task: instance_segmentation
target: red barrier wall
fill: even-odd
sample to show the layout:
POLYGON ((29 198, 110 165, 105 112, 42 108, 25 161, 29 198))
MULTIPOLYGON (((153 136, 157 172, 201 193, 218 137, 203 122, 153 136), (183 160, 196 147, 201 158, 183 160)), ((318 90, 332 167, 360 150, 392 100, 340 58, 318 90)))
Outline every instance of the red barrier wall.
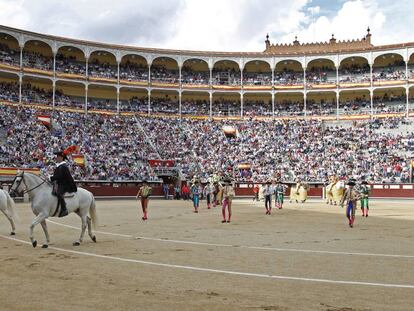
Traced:
MULTIPOLYGON (((370 197, 375 198, 414 198, 414 184, 396 184, 388 185, 376 184, 371 186, 371 193, 370 197)), ((113 185, 115 186, 107 185, 82 185, 82 187, 92 192, 96 197, 103 196, 109 197, 112 196, 136 196, 140 185, 131 184, 129 185, 113 185)), ((253 184, 243 184, 236 186, 236 196, 249 196, 253 197, 253 184)), ((323 189, 322 185, 312 185, 308 192, 308 196, 322 198, 323 193, 323 189)), ((162 185, 153 185, 153 196, 163 196, 162 185)), ((170 194, 173 195, 173 189, 170 187, 170 194)), ((286 195, 288 196, 290 192, 288 188, 286 195)))

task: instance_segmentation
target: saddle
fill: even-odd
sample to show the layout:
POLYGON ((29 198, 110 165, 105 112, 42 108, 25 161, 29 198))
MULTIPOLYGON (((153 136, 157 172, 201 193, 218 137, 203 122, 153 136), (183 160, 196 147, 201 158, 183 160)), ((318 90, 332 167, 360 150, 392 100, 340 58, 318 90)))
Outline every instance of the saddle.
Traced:
MULTIPOLYGON (((52 187, 52 195, 57 196, 58 196, 58 186, 57 182, 53 182, 52 187)), ((74 197, 75 193, 76 192, 70 192, 72 193, 65 192, 62 196, 65 198, 70 198, 74 197)))

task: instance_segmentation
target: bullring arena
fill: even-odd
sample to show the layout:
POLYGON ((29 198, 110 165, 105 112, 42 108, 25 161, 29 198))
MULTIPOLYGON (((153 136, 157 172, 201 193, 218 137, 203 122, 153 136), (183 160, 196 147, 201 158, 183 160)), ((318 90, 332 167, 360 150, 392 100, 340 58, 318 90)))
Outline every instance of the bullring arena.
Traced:
MULTIPOLYGON (((358 210, 355 229, 351 232, 346 224, 343 209, 337 206, 330 207, 320 200, 312 200, 304 204, 289 203, 270 217, 264 215, 263 203, 253 203, 249 198, 235 202, 233 223, 221 224, 219 207, 207 211, 204 200, 200 214, 193 214, 190 202, 157 200, 150 201, 150 218, 147 223, 140 220, 137 202, 133 200, 97 200, 99 224, 96 230, 98 240, 96 244, 88 239, 79 247, 72 246, 72 242, 79 233, 79 218, 73 215, 48 222, 52 243, 48 249, 33 249, 27 239, 27 228, 33 216, 28 205, 23 203, 16 204, 20 219, 16 237, 9 237, 5 219, 1 220, 1 233, 2 263, 0 269, 3 278, 0 294, 3 310, 52 310, 89 309, 114 310, 137 309, 168 310, 411 310, 414 282, 412 242, 414 214, 411 200, 373 200, 371 216, 362 219, 358 210)), ((39 228, 36 232, 39 242, 44 240, 39 228)))
MULTIPOLYGON (((58 37, 0 26, 0 181, 5 190, 13 189, 18 174, 29 173, 46 178, 53 173, 55 151, 74 145, 76 152, 69 156, 68 164, 78 186, 85 187, 95 196, 99 223, 95 229, 97 244, 86 237, 79 247, 72 244, 79 237, 80 221, 76 215, 46 220, 52 240, 47 248, 33 248, 27 232, 34 216, 30 209, 30 188, 16 200, 17 222, 16 235, 12 235, 6 218, 0 217, 0 310, 323 310, 327 311, 374 310, 412 310, 414 301, 413 199, 414 101, 414 43, 373 46, 369 27, 362 38, 343 42, 332 35, 327 42, 303 44, 297 38, 290 44, 273 44, 266 36, 263 52, 214 52, 155 49, 117 45, 58 37), (194 186, 198 180, 203 188, 193 190, 204 192, 205 186, 228 181, 236 188, 231 223, 222 223, 221 207, 206 208, 206 201, 202 199, 199 213, 194 213, 192 200, 170 200, 174 193, 184 194, 183 186, 194 186), (344 191, 353 178, 359 190, 366 181, 370 197, 369 217, 362 217, 358 206, 354 225, 346 220, 344 207, 325 203, 328 187, 344 191), (266 215, 263 201, 252 201, 253 188, 281 180, 287 187, 284 207, 266 215), (133 199, 144 180, 155 189, 149 204, 149 220, 143 219, 139 203, 133 199), (288 194, 296 188, 310 197, 305 202, 289 202, 288 194), (166 200, 161 199, 164 185, 170 190, 166 200)), ((40 247, 45 241, 40 225, 35 228, 35 236, 40 247)))

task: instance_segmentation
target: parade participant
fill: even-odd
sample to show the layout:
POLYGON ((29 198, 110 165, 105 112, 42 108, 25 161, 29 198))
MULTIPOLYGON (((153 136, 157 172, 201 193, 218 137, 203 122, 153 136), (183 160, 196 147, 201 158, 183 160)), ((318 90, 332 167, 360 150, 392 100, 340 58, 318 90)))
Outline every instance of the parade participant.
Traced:
POLYGON ((325 187, 327 200, 326 203, 326 204, 333 205, 334 200, 333 195, 333 189, 336 185, 337 181, 338 183, 338 179, 336 176, 332 176, 331 175, 329 184, 325 187))
POLYGON ((271 209, 272 195, 274 191, 270 181, 267 181, 265 187, 264 185, 263 194, 265 198, 265 203, 266 215, 270 215, 271 213, 271 209))
POLYGON ((176 200, 180 200, 181 198, 181 191, 179 183, 178 185, 177 183, 174 187, 174 199, 176 200))
POLYGON ((214 207, 216 207, 219 203, 220 186, 220 185, 218 181, 215 181, 213 185, 214 187, 213 195, 214 207))
POLYGON ((294 199, 297 204, 300 200, 301 203, 304 203, 307 199, 307 192, 309 187, 308 184, 304 183, 298 178, 296 180, 296 185, 291 186, 290 192, 291 190, 290 197, 290 201, 291 203, 294 199))
POLYGON ((66 203, 64 199, 64 193, 70 193, 77 192, 77 187, 66 163, 65 160, 68 160, 67 155, 75 151, 77 146, 71 146, 63 151, 55 152, 56 158, 56 167, 53 176, 50 177, 50 181, 53 182, 53 189, 52 194, 56 195, 58 199, 58 207, 60 204, 60 210, 59 217, 63 217, 68 215, 68 211, 66 207, 66 203))
POLYGON ((223 200, 222 203, 222 214, 223 218, 222 223, 230 223, 232 214, 232 201, 235 195, 235 191, 233 186, 231 184, 231 180, 229 179, 225 179, 224 182, 225 185, 222 189, 223 200), (226 218, 226 207, 228 211, 228 217, 226 221, 226 218))
POLYGON ((169 187, 168 183, 163 183, 163 189, 164 197, 167 201, 169 198, 169 187))
POLYGON ((185 182, 183 186, 182 187, 182 191, 181 189, 182 196, 184 200, 188 200, 189 199, 190 191, 190 190, 186 183, 185 182))
POLYGON ((207 208, 210 209, 211 207, 211 203, 213 202, 214 198, 214 186, 210 183, 208 183, 204 188, 203 193, 206 198, 207 204, 207 208))
POLYGON ((253 201, 259 201, 259 193, 260 189, 258 184, 256 184, 255 186, 254 184, 253 191, 254 194, 253 201))
POLYGON ((151 188, 145 180, 143 182, 142 188, 141 186, 137 194, 136 199, 138 200, 139 196, 140 197, 143 214, 142 220, 147 220, 148 218, 148 206, 149 198, 152 192, 152 186, 151 188))
POLYGON ((194 213, 198 213, 199 204, 201 191, 200 192, 200 187, 199 182, 197 179, 191 187, 191 194, 193 202, 194 209, 194 213))
POLYGON ((360 203, 361 205, 362 216, 368 217, 369 203, 368 204, 369 198, 369 196, 370 188, 367 181, 363 180, 365 181, 362 181, 360 189, 361 197, 360 203))
POLYGON ((284 201, 285 187, 285 185, 279 180, 277 180, 275 190, 275 205, 278 209, 282 209, 284 201))
POLYGON ((341 207, 343 207, 345 202, 347 207, 346 210, 346 215, 349 221, 349 227, 353 227, 355 219, 355 212, 358 199, 360 199, 360 193, 354 189, 355 183, 354 179, 350 179, 347 184, 348 185, 348 189, 346 189, 343 197, 340 203, 341 207))

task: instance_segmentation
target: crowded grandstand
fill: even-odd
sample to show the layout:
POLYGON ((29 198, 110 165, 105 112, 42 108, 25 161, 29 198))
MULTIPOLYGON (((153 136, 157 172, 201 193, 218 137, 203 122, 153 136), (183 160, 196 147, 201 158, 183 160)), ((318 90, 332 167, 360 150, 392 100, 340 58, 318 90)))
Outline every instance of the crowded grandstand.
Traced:
POLYGON ((0 31, 0 127, 5 143, 0 145, 0 162, 3 167, 36 168, 47 171, 54 151, 65 147, 60 142, 78 146, 83 161, 72 161, 72 172, 77 180, 143 180, 158 181, 159 175, 151 160, 172 161, 178 177, 184 180, 196 176, 204 180, 215 174, 230 176, 238 181, 261 183, 278 176, 287 181, 301 180, 324 183, 333 175, 379 183, 411 183, 411 162, 414 145, 411 116, 414 108, 414 46, 372 46, 370 29, 362 39, 350 42, 337 41, 333 36, 328 43, 301 45, 297 39, 290 45, 271 44, 267 36, 265 52, 255 53, 228 53, 161 50, 127 47, 60 38, 23 31, 1 26, 0 31), (50 126, 39 121, 39 115, 50 119, 50 126), (233 129, 230 135, 224 131, 224 127, 233 129))

